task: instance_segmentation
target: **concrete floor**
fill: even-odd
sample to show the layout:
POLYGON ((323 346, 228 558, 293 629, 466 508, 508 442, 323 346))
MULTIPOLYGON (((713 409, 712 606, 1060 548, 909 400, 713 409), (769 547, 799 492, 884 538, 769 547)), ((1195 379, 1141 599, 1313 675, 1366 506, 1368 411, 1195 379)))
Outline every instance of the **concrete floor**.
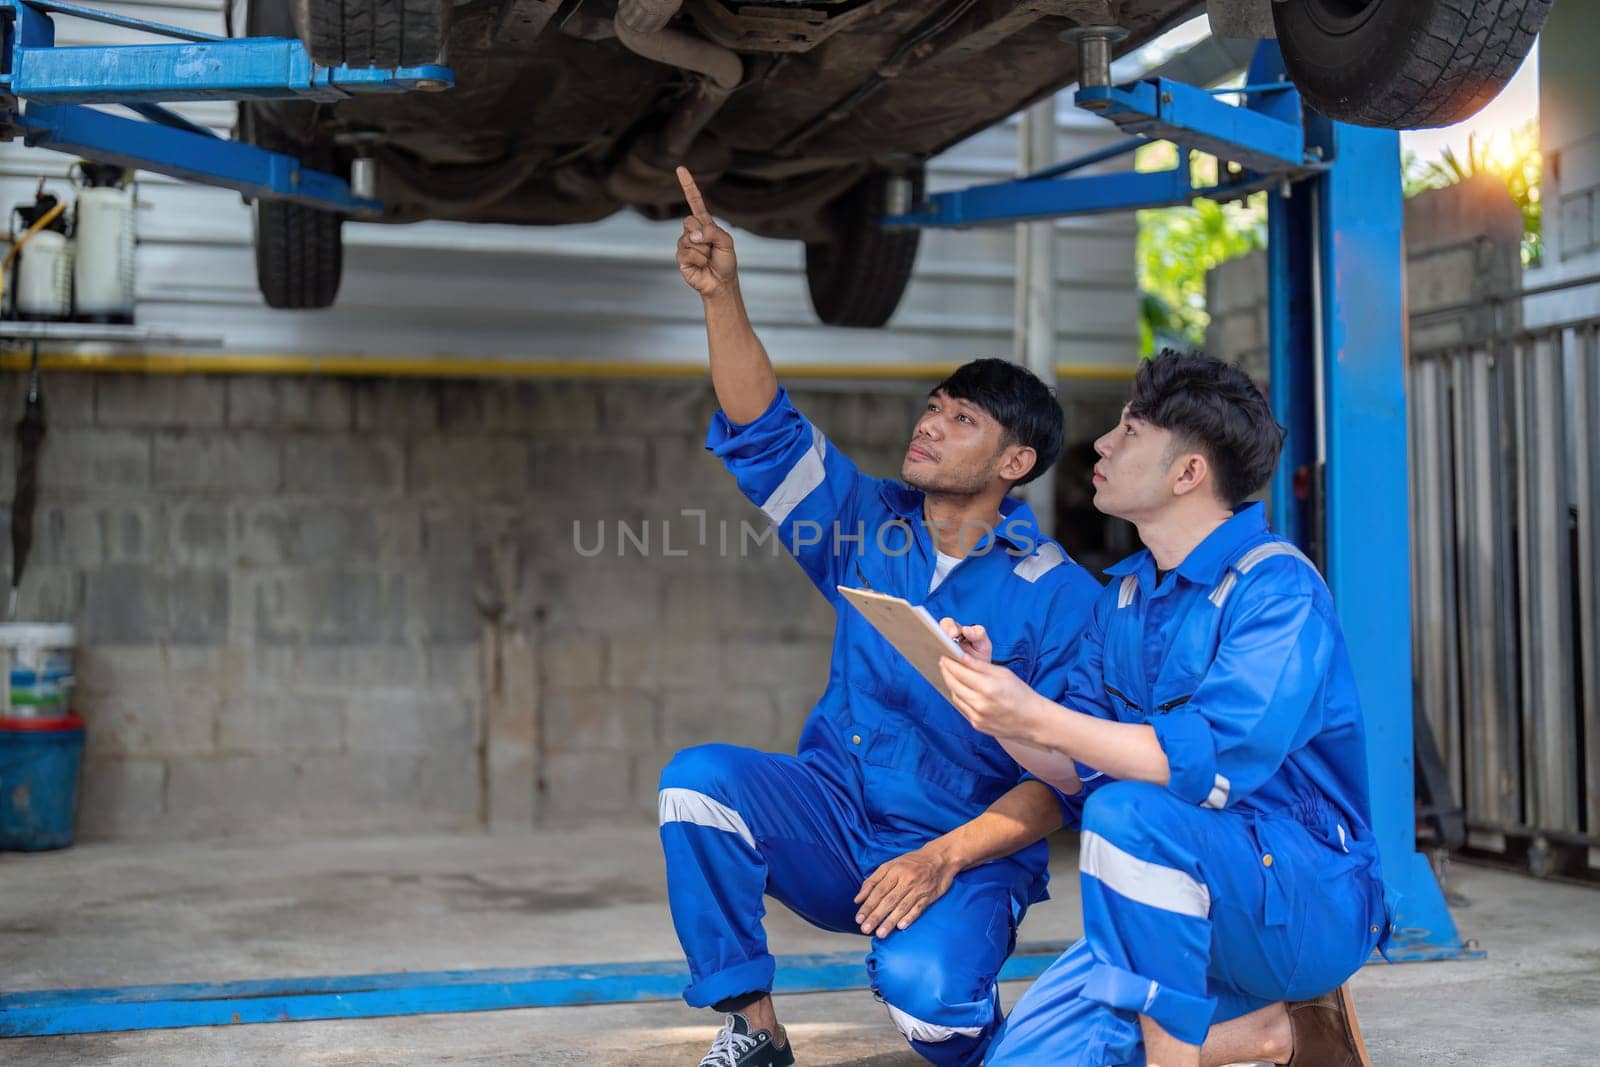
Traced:
MULTIPOLYGON (((4 991, 675 958, 678 951, 664 906, 661 866, 652 831, 610 828, 564 834, 375 838, 264 844, 90 845, 55 854, 0 855, 0 986, 4 991)), ((1377 1065, 1547 1065, 1589 1063, 1600 1026, 1600 892, 1457 864, 1450 887, 1471 902, 1457 913, 1461 930, 1488 949, 1488 961, 1367 967, 1355 983, 1366 1034, 1377 1065)), ((675 1003, 644 1004, 0 1040, 0 1064, 374 1065, 385 1064, 693 1064, 704 1050, 716 1020, 675 1003)), ((916 1065, 871 995, 855 992, 784 997, 779 1004, 803 1065, 916 1065)), ((1057 899, 1035 908, 1021 933, 1025 941, 1069 939, 1079 931, 1071 852, 1055 861, 1057 899)), ((862 939, 818 933, 775 906, 768 923, 774 951, 785 953, 865 949, 862 939)), ((1024 988, 1015 982, 1002 989, 1009 1006, 1024 988)))

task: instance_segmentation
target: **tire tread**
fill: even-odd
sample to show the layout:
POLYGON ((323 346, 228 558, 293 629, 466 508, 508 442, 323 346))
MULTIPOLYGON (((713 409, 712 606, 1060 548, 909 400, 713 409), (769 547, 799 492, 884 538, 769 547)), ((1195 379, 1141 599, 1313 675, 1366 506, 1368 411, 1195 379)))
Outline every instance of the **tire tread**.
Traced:
MULTIPOLYGON (((920 240, 920 230, 884 230, 879 224, 885 176, 874 174, 844 196, 835 208, 838 224, 835 244, 806 244, 806 271, 812 306, 823 324, 845 327, 876 328, 885 325, 898 307, 912 274, 920 240)), ((920 197, 922 181, 920 173, 913 179, 916 192, 920 197)))
POLYGON ((326 65, 344 64, 352 66, 389 68, 428 64, 442 55, 447 31, 448 0, 308 0, 309 22, 305 44, 315 62, 326 65))
MULTIPOLYGON (((1405 129, 1449 125, 1473 114, 1504 87, 1523 61, 1555 0, 1384 0, 1431 7, 1423 31, 1385 77, 1374 77, 1370 89, 1360 94, 1318 91, 1319 76, 1313 71, 1297 69, 1290 46, 1285 48, 1286 61, 1307 102, 1332 118, 1354 124, 1405 129)), ((1286 27, 1288 2, 1275 5, 1280 39, 1292 42, 1295 30, 1286 27)))

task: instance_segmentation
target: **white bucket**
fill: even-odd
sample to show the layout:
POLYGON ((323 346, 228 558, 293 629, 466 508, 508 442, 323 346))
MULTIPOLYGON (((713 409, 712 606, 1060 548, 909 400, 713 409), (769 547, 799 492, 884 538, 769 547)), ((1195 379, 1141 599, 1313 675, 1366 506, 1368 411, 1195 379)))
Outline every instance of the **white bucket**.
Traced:
POLYGON ((15 718, 63 718, 72 711, 73 662, 76 634, 71 624, 0 623, 0 671, 9 682, 0 690, 4 695, 0 716, 15 718))

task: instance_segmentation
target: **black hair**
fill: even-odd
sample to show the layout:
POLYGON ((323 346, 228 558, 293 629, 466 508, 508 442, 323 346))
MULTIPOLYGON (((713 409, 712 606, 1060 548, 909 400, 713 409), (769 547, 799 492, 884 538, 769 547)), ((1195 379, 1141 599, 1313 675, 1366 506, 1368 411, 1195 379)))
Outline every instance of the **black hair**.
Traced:
POLYGON ((930 395, 942 391, 949 397, 973 403, 999 422, 1003 430, 1006 444, 1019 443, 1034 450, 1036 455, 1034 467, 1015 484, 1027 484, 1051 468, 1061 452, 1064 434, 1063 414, 1053 390, 1026 368, 999 358, 982 358, 962 365, 931 390, 930 395))
POLYGON ((1144 361, 1136 375, 1127 414, 1173 433, 1179 447, 1202 451, 1215 473, 1216 493, 1230 508, 1236 508, 1265 485, 1277 465, 1284 438, 1284 429, 1277 423, 1265 398, 1250 377, 1233 364, 1199 352, 1181 352, 1168 349, 1155 358, 1144 361))

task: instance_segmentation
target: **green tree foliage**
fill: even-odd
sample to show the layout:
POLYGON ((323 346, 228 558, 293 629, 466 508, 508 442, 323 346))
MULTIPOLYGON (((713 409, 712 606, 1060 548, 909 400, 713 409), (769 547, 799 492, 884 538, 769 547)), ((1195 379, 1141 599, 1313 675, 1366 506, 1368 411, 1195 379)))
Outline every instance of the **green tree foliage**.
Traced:
MULTIPOLYGON (((1141 292, 1140 327, 1140 355, 1148 356, 1166 346, 1197 347, 1203 345, 1210 318, 1205 306, 1205 272, 1224 262, 1266 246, 1266 198, 1259 193, 1244 204, 1198 199, 1186 206, 1138 211, 1137 265, 1141 292)), ((1140 171, 1158 171, 1178 165, 1176 148, 1164 142, 1142 148, 1135 162, 1140 171)), ((1215 180, 1215 159, 1198 155, 1188 164, 1195 168, 1197 182, 1215 180)))
MULTIPOLYGON (((1138 211, 1137 265, 1140 290, 1140 352, 1146 357, 1166 346, 1202 346, 1210 319, 1205 302, 1205 273, 1222 263, 1266 246, 1265 194, 1256 194, 1243 204, 1198 199, 1188 206, 1138 211)), ((1404 192, 1408 198, 1426 190, 1447 187, 1480 173, 1501 177, 1523 215, 1522 258, 1525 266, 1536 266, 1542 257, 1540 183, 1542 168, 1537 119, 1514 130, 1486 138, 1470 136, 1465 156, 1447 148, 1439 160, 1426 162, 1407 151, 1403 170, 1404 192)), ((1142 171, 1164 170, 1179 165, 1176 147, 1161 141, 1139 150, 1135 166, 1142 171)), ((1190 162, 1197 183, 1214 181, 1216 161, 1197 153, 1190 162)))

